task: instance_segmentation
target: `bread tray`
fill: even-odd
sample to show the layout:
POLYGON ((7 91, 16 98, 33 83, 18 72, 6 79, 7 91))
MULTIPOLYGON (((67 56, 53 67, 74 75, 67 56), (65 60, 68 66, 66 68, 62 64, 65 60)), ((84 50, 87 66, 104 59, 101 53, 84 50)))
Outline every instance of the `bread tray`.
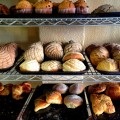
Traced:
MULTIPOLYGON (((85 98, 84 93, 81 93, 80 95, 83 99, 84 102, 83 102, 82 106, 80 106, 75 109, 70 109, 70 108, 68 109, 63 103, 62 105, 52 104, 48 107, 44 109, 39 110, 38 112, 34 112, 34 100, 39 97, 39 96, 44 94, 48 91, 51 90, 51 89, 53 85, 51 84, 47 85, 43 85, 39 87, 38 86, 32 97, 27 107, 26 108, 24 113, 23 114, 21 119, 24 120, 86 120, 88 118, 88 114, 87 112, 85 98)), ((68 93, 64 94, 66 95, 62 95, 62 97, 66 96, 68 93)))

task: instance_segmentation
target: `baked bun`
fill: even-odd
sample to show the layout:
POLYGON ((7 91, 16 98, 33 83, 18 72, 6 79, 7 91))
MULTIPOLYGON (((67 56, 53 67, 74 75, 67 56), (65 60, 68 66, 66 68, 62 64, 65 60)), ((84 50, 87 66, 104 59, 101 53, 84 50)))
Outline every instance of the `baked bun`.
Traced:
POLYGON ((84 57, 81 53, 77 52, 70 52, 66 53, 63 57, 62 61, 64 62, 70 59, 77 59, 83 61, 86 59, 84 57))
POLYGON ((68 41, 70 42, 66 44, 64 48, 64 54, 68 53, 69 52, 82 52, 82 46, 79 42, 75 42, 71 40, 72 41, 68 41))
POLYGON ((105 91, 106 89, 106 84, 102 83, 98 83, 96 84, 90 85, 88 88, 88 93, 93 94, 97 93, 101 93, 105 91))
POLYGON ((84 89, 84 85, 79 83, 74 83, 76 84, 72 84, 69 88, 69 93, 74 94, 78 94, 82 93, 84 89))
POLYGON ((65 104, 67 108, 72 108, 72 109, 76 108, 81 105, 82 105, 83 101, 83 100, 80 96, 76 95, 67 95, 64 99, 64 104, 65 104))
POLYGON ((90 55, 90 60, 93 65, 96 66, 98 65, 98 63, 108 58, 109 58, 109 54, 108 50, 104 47, 100 46, 102 47, 99 47, 92 51, 90 55))
POLYGON ((25 60, 37 60, 38 62, 42 62, 44 60, 44 56, 43 47, 41 43, 42 42, 35 42, 37 43, 33 43, 25 52, 24 55, 23 55, 25 60))
POLYGON ((45 46, 45 55, 49 58, 53 60, 57 60, 62 59, 63 55, 63 49, 61 45, 62 44, 60 44, 56 42, 52 42, 48 44, 45 46))
POLYGON ((119 61, 120 59, 120 49, 115 49, 117 50, 112 51, 112 58, 117 61, 119 61))
POLYGON ((0 14, 7 15, 9 14, 9 10, 8 7, 2 4, 0 4, 0 14))
POLYGON ((117 62, 113 59, 109 58, 104 60, 100 62, 99 62, 96 68, 98 70, 102 71, 115 72, 119 71, 117 62))
POLYGON ((62 98, 61 93, 60 93, 57 91, 49 91, 48 93, 47 91, 46 98, 47 103, 52 104, 62 104, 62 98))
POLYGON ((36 61, 38 60, 26 60, 21 64, 20 64, 19 68, 20 66, 20 71, 27 72, 28 71, 35 72, 40 71, 40 64, 36 61))
POLYGON ((46 102, 45 97, 43 96, 38 97, 40 98, 35 99, 34 104, 35 106, 34 111, 36 112, 42 109, 43 109, 47 108, 50 104, 46 102))
POLYGON ((41 64, 41 69, 44 71, 49 71, 54 72, 58 71, 62 69, 62 65, 60 61, 52 60, 48 60, 50 61, 46 61, 41 64))
POLYGON ((82 71, 86 69, 86 67, 83 62, 78 60, 79 59, 71 59, 67 60, 67 61, 63 63, 63 71, 70 71, 72 72, 77 71, 75 72, 79 71, 82 71))
POLYGON ((0 81, 0 92, 3 91, 4 87, 4 86, 0 81))
POLYGON ((56 84, 51 88, 55 91, 57 91, 61 93, 61 94, 65 94, 67 92, 68 88, 68 86, 62 83, 57 83, 59 84, 56 84))

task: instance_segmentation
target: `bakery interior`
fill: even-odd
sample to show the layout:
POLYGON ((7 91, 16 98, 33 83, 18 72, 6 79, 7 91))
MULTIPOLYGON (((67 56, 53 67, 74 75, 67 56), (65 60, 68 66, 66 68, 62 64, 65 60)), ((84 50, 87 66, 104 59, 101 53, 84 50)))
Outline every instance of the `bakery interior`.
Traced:
MULTIPOLYGON (((1 92, 1 104, 3 100, 7 102, 1 107, 3 109, 5 104, 6 109, 8 104, 14 105, 15 104, 22 107, 17 114, 14 114, 16 107, 13 111, 11 106, 9 106, 9 111, 5 112, 1 110, 1 119, 8 120, 51 120, 68 120, 75 119, 72 117, 77 116, 76 120, 78 119, 87 120, 120 120, 120 114, 118 111, 120 110, 120 106, 119 102, 120 98, 120 87, 119 80, 120 82, 119 73, 113 76, 110 74, 104 76, 104 74, 99 74, 93 77, 89 74, 82 75, 62 75, 46 75, 36 75, 36 74, 32 76, 31 74, 26 75, 18 74, 18 76, 13 73, 11 76, 8 71, 8 75, 1 74, 0 76, 2 85, 0 85, 2 90, 6 88, 6 89, 11 91, 11 86, 6 85, 12 84, 17 85, 12 87, 12 101, 10 96, 4 97, 1 92), (63 90, 68 92, 59 94, 55 93, 63 100, 61 104, 60 98, 58 102, 51 101, 50 102, 46 99, 52 94, 51 90, 55 90, 61 92, 56 88, 59 88, 59 85, 63 85, 63 90), (104 109, 98 106, 98 112, 94 106, 96 106, 96 102, 105 108, 104 109), (75 98, 79 101, 76 102, 73 100, 72 106, 69 104, 70 100, 75 98), (14 92, 19 89, 20 91, 22 88, 22 93, 18 91, 18 96, 15 96, 14 92), (44 108, 39 108, 40 102, 45 102, 45 106, 41 106, 44 108), (68 94, 74 94, 73 98, 69 98, 68 94), (6 115, 11 116, 11 119, 3 117, 6 115), (21 97, 21 93, 25 94, 25 97, 21 97), (44 95, 46 90, 49 91, 46 95, 44 95), (9 103, 5 98, 10 99, 9 103), (67 115, 73 113, 73 115, 69 116, 67 115), (96 100, 100 99, 100 101, 96 100), (109 106, 106 104, 110 104, 109 106)), ((66 26, 68 25, 52 26, 21 26, 0 26, 0 34, 1 38, 0 43, 2 45, 12 42, 14 42, 18 44, 22 50, 26 51, 31 44, 35 43, 40 41, 42 44, 46 44, 52 41, 60 42, 65 43, 71 40, 80 43, 83 47, 84 52, 86 47, 92 44, 102 45, 105 43, 115 43, 120 44, 120 28, 118 24, 112 25, 104 25, 97 25, 90 26, 85 25, 81 26, 77 25, 73 26, 72 25, 66 26)), ((105 4, 109 4, 115 7, 120 12, 120 0, 113 1, 115 0, 101 0, 96 2, 96 0, 86 0, 89 7, 89 14, 94 10, 100 6, 105 4)), ((17 4, 20 0, 0 0, 0 3, 5 5, 9 8, 12 6, 17 4)), ((52 0, 52 2, 57 2, 59 3, 63 0, 52 0)), ((29 2, 33 3, 37 2, 37 0, 29 0, 29 2)), ((77 0, 72 0, 73 3, 77 0)))

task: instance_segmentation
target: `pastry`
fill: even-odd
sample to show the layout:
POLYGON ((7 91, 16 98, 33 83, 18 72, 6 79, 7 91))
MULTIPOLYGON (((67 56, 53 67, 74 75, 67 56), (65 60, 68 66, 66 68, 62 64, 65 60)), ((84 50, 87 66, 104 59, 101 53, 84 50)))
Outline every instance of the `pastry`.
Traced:
POLYGON ((76 13, 87 14, 89 9, 89 8, 86 1, 84 0, 79 0, 75 2, 76 12, 76 13))
POLYGON ((0 81, 0 92, 3 91, 4 87, 4 86, 0 81))
POLYGON ((40 64, 36 61, 38 60, 26 60, 21 64, 20 64, 19 68, 20 66, 20 71, 25 72, 29 71, 28 72, 30 71, 31 72, 36 72, 40 71, 40 64))
POLYGON ((50 104, 62 104, 62 98, 61 93, 60 93, 57 91, 50 91, 46 93, 46 102, 50 104))
POLYGON ((34 4, 35 10, 36 13, 41 14, 52 14, 53 3, 49 0, 43 0, 38 2, 37 2, 34 4))
POLYGON ((65 14, 74 14, 76 9, 75 6, 72 1, 66 0, 64 0, 59 4, 58 9, 58 13, 65 14))
POLYGON ((105 91, 106 89, 106 84, 102 83, 95 83, 97 84, 90 85, 88 88, 88 93, 92 94, 97 93, 101 93, 105 91))
POLYGON ((70 59, 77 59, 83 61, 86 59, 84 57, 81 53, 77 52, 70 52, 66 53, 63 57, 62 61, 64 62, 70 59))
POLYGON ((62 59, 63 55, 63 49, 61 45, 62 44, 60 44, 56 42, 50 42, 52 43, 48 43, 45 47, 45 55, 49 58, 53 60, 57 60, 62 59))
POLYGON ((82 46, 79 42, 75 42, 71 40, 72 41, 68 41, 70 42, 66 44, 64 48, 64 54, 68 53, 69 52, 82 52, 82 46))
POLYGON ((83 100, 80 96, 76 95, 67 95, 64 99, 64 104, 65 104, 67 108, 71 108, 74 109, 80 106, 81 104, 82 106, 83 100))
POLYGON ((120 49, 115 49, 117 50, 112 51, 112 58, 117 61, 119 61, 120 59, 120 49))
POLYGON ((67 71, 76 72, 74 71, 78 72, 76 71, 82 71, 86 69, 86 67, 83 62, 78 60, 79 59, 71 59, 67 60, 67 61, 63 63, 63 71, 67 71))
POLYGON ((8 43, 10 44, 6 44, 2 46, 0 46, 0 69, 6 69, 12 67, 15 61, 17 48, 17 44, 15 43, 8 43))
POLYGON ((30 93, 32 88, 32 85, 28 82, 22 82, 24 83, 20 84, 22 87, 24 93, 30 93))
POLYGON ((58 71, 62 69, 62 65, 60 61, 52 60, 48 60, 50 61, 46 61, 41 64, 41 70, 46 71, 54 72, 58 71))
POLYGON ((104 60, 100 62, 99 62, 96 68, 98 70, 103 71, 114 72, 118 72, 119 71, 117 62, 113 59, 109 58, 104 60))
POLYGON ((100 62, 108 58, 109 58, 109 54, 108 50, 104 47, 100 46, 102 47, 99 47, 94 50, 90 53, 90 60, 92 64, 92 65, 97 66, 99 62, 100 62))
POLYGON ((61 93, 61 94, 65 94, 67 92, 68 88, 68 86, 62 83, 57 83, 59 84, 56 84, 51 88, 55 91, 57 91, 61 93))
POLYGON ((104 94, 99 94, 101 95, 97 94, 92 94, 91 93, 90 98, 92 105, 92 107, 94 114, 99 116, 100 115, 104 112, 108 114, 111 114, 115 112, 115 108, 110 97, 104 94))
POLYGON ((33 12, 33 7, 32 3, 31 3, 27 0, 21 0, 16 4, 15 8, 16 6, 16 13, 17 13, 20 14, 18 13, 23 14, 29 14, 33 12))
POLYGON ((43 47, 41 43, 42 42, 35 42, 37 43, 33 43, 24 53, 24 55, 23 55, 25 60, 37 60, 38 62, 42 62, 44 59, 44 54, 43 47))
POLYGON ((84 85, 79 83, 74 83, 76 84, 72 84, 69 88, 69 93, 74 94, 78 94, 82 93, 84 89, 84 85))
POLYGON ((2 4, 0 4, 0 14, 7 15, 9 14, 9 10, 8 7, 2 4))

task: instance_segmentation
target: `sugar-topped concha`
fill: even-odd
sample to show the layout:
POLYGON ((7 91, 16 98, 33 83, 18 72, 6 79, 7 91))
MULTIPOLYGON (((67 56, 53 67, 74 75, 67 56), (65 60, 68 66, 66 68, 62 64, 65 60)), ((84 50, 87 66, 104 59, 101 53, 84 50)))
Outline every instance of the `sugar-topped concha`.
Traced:
POLYGON ((57 60, 62 59, 63 55, 63 49, 61 44, 56 42, 52 42, 48 43, 45 47, 45 55, 49 58, 55 60, 57 60))
POLYGON ((70 42, 66 44, 64 48, 64 54, 68 53, 69 52, 81 52, 82 50, 82 46, 79 42, 75 42, 71 40, 72 41, 68 41, 70 42))
POLYGON ((37 60, 38 62, 42 62, 44 59, 44 54, 43 47, 41 43, 42 42, 35 42, 37 43, 33 43, 25 52, 24 55, 24 59, 27 60, 37 60))

